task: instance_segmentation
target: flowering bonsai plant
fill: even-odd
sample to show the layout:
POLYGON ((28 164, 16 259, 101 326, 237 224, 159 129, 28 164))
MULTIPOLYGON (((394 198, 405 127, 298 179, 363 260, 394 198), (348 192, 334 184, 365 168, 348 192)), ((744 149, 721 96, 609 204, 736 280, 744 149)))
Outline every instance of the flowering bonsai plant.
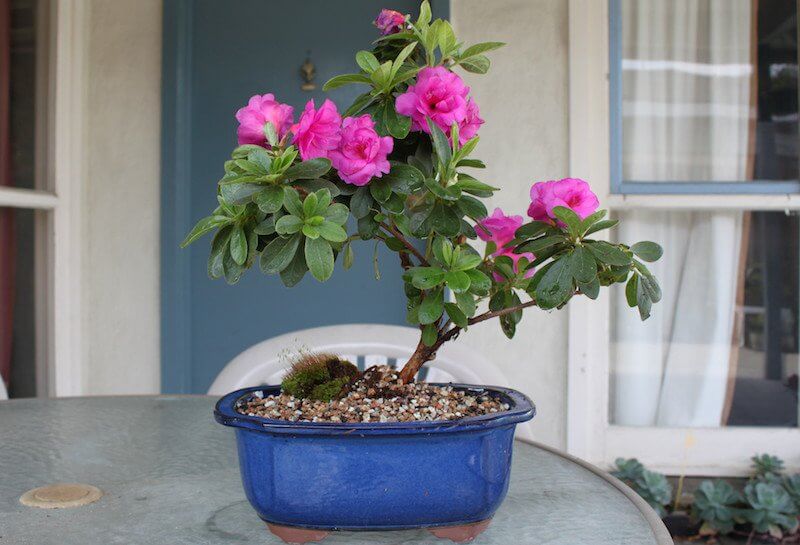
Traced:
POLYGON ((404 382, 412 382, 422 365, 434 358, 438 348, 474 324, 496 318, 505 334, 511 339, 526 307, 563 308, 575 295, 596 299, 601 287, 624 282, 628 302, 646 320, 652 304, 660 299, 660 288, 644 262, 659 260, 663 250, 654 242, 639 242, 630 246, 590 238, 613 225, 585 180, 568 179, 535 183, 530 190, 529 221, 498 208, 490 215, 481 199, 489 198, 501 184, 480 182, 476 174, 485 164, 475 156, 481 124, 480 110, 458 71, 485 74, 491 66, 486 53, 505 45, 497 41, 465 46, 457 40, 448 21, 432 20, 427 0, 416 20, 386 9, 375 22, 383 34, 370 50, 356 52, 360 72, 336 76, 326 83, 324 90, 355 84, 365 89, 343 113, 330 99, 319 105, 310 100, 295 121, 292 107, 279 102, 272 94, 256 95, 236 113, 239 145, 224 166, 225 174, 219 182, 217 208, 192 229, 184 246, 215 230, 208 262, 208 275, 234 283, 257 262, 264 273, 279 274, 285 286, 296 286, 307 272, 322 283, 333 275, 337 259, 345 270, 351 266, 356 241, 374 241, 397 253, 404 275, 408 322, 420 328, 420 342, 399 375, 404 382), (486 243, 482 252, 475 243, 479 240, 486 243))
POLYGON ((358 241, 373 241, 397 254, 407 299, 407 320, 420 330, 417 348, 399 372, 375 367, 364 372, 330 354, 312 354, 295 363, 280 387, 257 386, 230 393, 218 401, 214 414, 220 423, 236 428, 241 472, 248 499, 273 532, 292 543, 321 539, 330 530, 429 528, 435 535, 461 541, 472 539, 487 526, 508 488, 514 425, 532 419, 534 407, 524 394, 500 387, 424 385, 413 381, 422 365, 434 358, 439 348, 472 325, 494 318, 511 338, 525 308, 560 309, 574 296, 597 297, 602 286, 625 282, 628 301, 645 319, 660 296, 658 284, 643 262, 659 260, 663 251, 656 243, 615 244, 590 237, 613 226, 585 181, 572 178, 532 184, 527 220, 496 208, 490 216, 483 201, 499 189, 475 177, 485 164, 475 156, 482 121, 479 108, 459 72, 486 73, 491 65, 486 53, 505 45, 493 41, 467 46, 457 41, 449 22, 433 19, 425 0, 416 19, 385 9, 375 22, 381 32, 371 51, 356 52, 359 72, 335 76, 323 88, 357 85, 364 90, 344 112, 329 100, 308 103, 298 117, 271 94, 256 95, 237 112, 239 148, 234 149, 218 187, 218 207, 194 227, 183 245, 215 230, 208 265, 209 276, 234 283, 257 262, 264 273, 279 275, 285 286, 296 286, 308 272, 321 283, 332 277, 337 261, 348 270, 358 241))

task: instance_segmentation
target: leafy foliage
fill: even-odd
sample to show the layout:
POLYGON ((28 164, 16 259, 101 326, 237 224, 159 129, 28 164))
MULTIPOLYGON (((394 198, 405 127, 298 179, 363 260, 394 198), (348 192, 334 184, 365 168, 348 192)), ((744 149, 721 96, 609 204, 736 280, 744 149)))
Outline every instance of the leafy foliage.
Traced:
POLYGON ((635 459, 624 459, 620 458, 615 461, 617 469, 611 473, 624 482, 640 495, 660 516, 666 515, 666 507, 670 502, 672 495, 672 487, 664 475, 645 469, 643 465, 635 459))
MULTIPOLYGON (((402 31, 376 39, 373 49, 356 52, 357 73, 339 75, 326 82, 325 90, 353 84, 366 88, 343 115, 370 114, 379 135, 395 139, 388 173, 358 188, 343 181, 325 157, 302 161, 290 133, 280 138, 270 122, 263 127, 268 146, 244 145, 234 149, 218 184, 217 209, 197 223, 183 242, 183 247, 213 232, 208 266, 209 276, 235 283, 257 262, 264 274, 277 274, 288 288, 299 284, 307 273, 323 283, 333 275, 339 255, 344 269, 351 267, 358 240, 373 241, 397 253, 403 268, 408 322, 419 327, 424 346, 433 347, 478 321, 498 316, 503 333, 513 338, 524 307, 536 305, 543 309, 563 308, 576 294, 596 299, 601 287, 624 282, 629 304, 645 319, 661 296, 659 285, 644 263, 661 258, 661 248, 653 242, 639 242, 631 246, 607 242, 597 237, 618 222, 606 219, 604 210, 582 219, 569 208, 556 207, 554 220, 529 222, 518 229, 512 242, 514 254, 497 255, 491 243, 482 254, 473 245, 478 225, 488 214, 482 199, 491 197, 498 188, 475 177, 474 172, 485 164, 473 155, 480 139, 476 136, 461 143, 456 123, 446 131, 428 118, 426 131, 411 131, 411 119, 397 113, 395 100, 411 86, 421 69, 437 66, 482 74, 490 69, 489 53, 505 45, 499 41, 467 45, 458 41, 448 21, 432 20, 428 0, 424 0, 417 18, 402 31), (488 304, 489 311, 478 315, 479 305, 488 304)), ((651 478, 648 485, 661 486, 651 478)), ((380 274, 374 257, 376 277, 380 274)))
POLYGON ((704 535, 725 534, 729 533, 733 530, 736 518, 741 511, 735 506, 742 501, 742 496, 727 482, 720 480, 711 481, 708 480, 701 482, 694 494, 694 501, 692 505, 692 512, 694 517, 703 522, 700 533, 704 535))
POLYGON ((789 494, 777 483, 762 481, 753 481, 746 486, 744 493, 749 509, 744 510, 743 515, 752 525, 755 532, 768 533, 778 538, 782 537, 784 531, 794 531, 798 528, 797 511, 789 494))
POLYGON ((777 457, 767 454, 762 454, 751 457, 753 472, 753 479, 760 480, 775 481, 779 479, 779 475, 783 472, 784 466, 784 461, 777 457))

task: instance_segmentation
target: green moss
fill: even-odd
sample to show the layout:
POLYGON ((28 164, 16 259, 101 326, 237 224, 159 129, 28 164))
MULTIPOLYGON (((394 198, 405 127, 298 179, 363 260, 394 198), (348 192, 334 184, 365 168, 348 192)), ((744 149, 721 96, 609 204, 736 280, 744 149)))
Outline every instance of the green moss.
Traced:
POLYGON ((294 362, 282 383, 282 391, 297 398, 302 398, 326 401, 339 398, 346 385, 360 376, 360 372, 356 366, 345 360, 341 360, 336 356, 328 354, 305 354, 294 362))

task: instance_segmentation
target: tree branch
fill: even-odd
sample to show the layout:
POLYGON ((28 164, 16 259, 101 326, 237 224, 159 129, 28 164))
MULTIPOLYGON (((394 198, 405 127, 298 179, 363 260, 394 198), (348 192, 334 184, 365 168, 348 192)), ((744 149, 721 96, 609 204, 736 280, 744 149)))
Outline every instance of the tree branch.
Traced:
POLYGON ((415 247, 392 225, 381 222, 379 225, 390 234, 399 240, 409 251, 412 254, 419 260, 421 265, 426 266, 431 266, 422 253, 415 247))

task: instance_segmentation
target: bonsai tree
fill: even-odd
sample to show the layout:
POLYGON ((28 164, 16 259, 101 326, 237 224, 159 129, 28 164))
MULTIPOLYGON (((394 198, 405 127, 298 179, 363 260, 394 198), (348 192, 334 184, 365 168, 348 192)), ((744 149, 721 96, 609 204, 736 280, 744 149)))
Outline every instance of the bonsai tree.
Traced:
POLYGON ((218 186, 218 206, 192 229, 182 246, 214 231, 207 273, 233 284, 257 261, 263 273, 278 274, 288 288, 297 285, 308 271, 320 283, 332 277, 337 259, 345 270, 351 266, 357 241, 370 241, 394 251, 403 270, 408 322, 420 328, 420 342, 399 375, 407 384, 444 343, 453 340, 471 325, 496 318, 506 336, 512 338, 526 308, 561 309, 576 295, 597 299, 601 287, 624 282, 628 304, 645 319, 661 296, 659 285, 644 263, 660 259, 663 250, 652 241, 626 245, 590 238, 615 225, 585 181, 573 178, 532 184, 527 220, 496 208, 490 216, 484 203, 503 183, 477 179, 484 163, 475 156, 482 120, 478 106, 458 72, 487 73, 491 64, 486 54, 505 45, 496 41, 466 46, 458 41, 449 22, 432 18, 428 0, 424 0, 417 19, 385 9, 374 22, 382 34, 370 49, 355 53, 359 72, 336 76, 326 83, 324 90, 355 84, 365 91, 342 113, 330 99, 319 105, 310 100, 295 123, 292 107, 278 102, 272 94, 256 95, 237 113, 239 146, 233 150, 218 186))

